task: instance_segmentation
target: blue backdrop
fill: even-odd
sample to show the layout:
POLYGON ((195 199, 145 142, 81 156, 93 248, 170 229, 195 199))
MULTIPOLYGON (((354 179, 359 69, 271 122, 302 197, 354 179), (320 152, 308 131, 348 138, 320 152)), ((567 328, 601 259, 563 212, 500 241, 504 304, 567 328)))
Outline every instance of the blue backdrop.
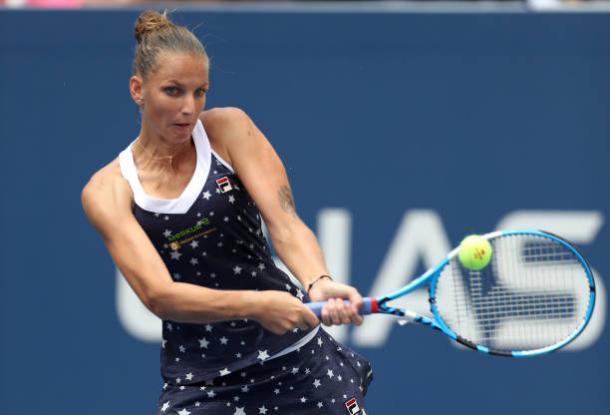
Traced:
MULTIPOLYGON (((287 166, 301 217, 319 234, 333 273, 369 294, 400 285, 435 262, 465 234, 509 226, 530 226, 551 229, 577 242, 596 270, 601 293, 593 323, 572 349, 541 358, 521 360, 494 358, 461 350, 431 330, 387 324, 383 318, 372 318, 358 330, 338 330, 337 336, 371 358, 377 375, 368 398, 369 414, 467 412, 476 414, 606 414, 610 405, 610 335, 604 330, 606 311, 604 278, 610 276, 609 234, 605 221, 610 213, 610 14, 435 14, 243 12, 210 9, 175 13, 176 21, 196 28, 213 61, 208 106, 238 106, 246 110, 269 138, 287 166)), ((133 49, 132 26, 138 11, 82 11, 50 12, 0 10, 0 172, 2 241, 0 247, 0 412, 8 414, 152 414, 160 386, 157 323, 139 308, 115 274, 114 265, 80 209, 80 190, 92 173, 117 155, 138 133, 138 113, 127 91, 133 49)), ((416 307, 423 308, 422 294, 417 294, 416 307)))

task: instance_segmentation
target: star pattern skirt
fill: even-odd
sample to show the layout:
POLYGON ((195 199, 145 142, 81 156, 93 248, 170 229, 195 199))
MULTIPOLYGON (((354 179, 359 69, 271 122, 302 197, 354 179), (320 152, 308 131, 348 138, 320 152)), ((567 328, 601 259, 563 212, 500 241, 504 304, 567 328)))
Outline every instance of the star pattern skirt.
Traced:
POLYGON ((363 399, 372 378, 372 371, 368 361, 350 349, 338 343, 321 328, 316 337, 298 350, 285 355, 200 384, 181 385, 165 383, 157 407, 156 415, 306 415, 316 414, 325 415, 366 415, 363 399))

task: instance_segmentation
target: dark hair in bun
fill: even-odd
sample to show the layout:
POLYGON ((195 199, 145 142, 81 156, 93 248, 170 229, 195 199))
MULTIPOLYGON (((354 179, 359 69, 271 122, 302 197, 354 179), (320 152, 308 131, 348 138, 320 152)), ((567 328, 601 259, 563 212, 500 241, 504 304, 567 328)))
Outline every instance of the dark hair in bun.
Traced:
POLYGON ((165 51, 176 52, 184 52, 204 56, 207 60, 207 55, 203 46, 193 33, 186 28, 175 24, 168 18, 167 11, 162 13, 152 10, 148 10, 141 13, 137 18, 134 29, 134 36, 137 42, 133 64, 133 73, 145 78, 157 68, 158 64, 158 57, 160 53, 165 51))

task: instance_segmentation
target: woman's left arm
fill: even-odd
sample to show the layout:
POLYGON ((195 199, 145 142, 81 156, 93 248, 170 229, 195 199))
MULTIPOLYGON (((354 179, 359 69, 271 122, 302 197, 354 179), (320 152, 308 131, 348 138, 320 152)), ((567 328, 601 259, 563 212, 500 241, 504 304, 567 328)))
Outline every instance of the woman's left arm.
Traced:
POLYGON ((258 207, 268 228, 275 251, 290 270, 300 281, 306 289, 315 281, 309 293, 312 301, 329 300, 329 304, 322 309, 322 321, 326 324, 362 323, 362 317, 357 313, 362 303, 362 297, 355 288, 325 278, 319 279, 322 275, 329 274, 323 255, 315 235, 301 220, 297 214, 294 201, 286 172, 282 162, 271 145, 247 114, 237 108, 223 108, 203 112, 202 119, 214 145, 223 149, 234 169, 258 207), (345 305, 342 299, 348 299, 352 305, 345 305))

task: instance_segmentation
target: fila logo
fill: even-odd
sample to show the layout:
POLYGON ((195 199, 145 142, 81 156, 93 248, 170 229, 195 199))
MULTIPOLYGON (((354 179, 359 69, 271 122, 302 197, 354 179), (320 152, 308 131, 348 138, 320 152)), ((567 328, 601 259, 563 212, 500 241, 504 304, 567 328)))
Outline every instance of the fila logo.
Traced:
POLYGON ((345 405, 349 414, 352 415, 360 415, 362 414, 358 404, 355 398, 353 397, 351 398, 345 402, 345 405))
POLYGON ((232 190, 233 190, 232 186, 227 176, 224 176, 224 177, 217 179, 216 182, 219 188, 222 193, 226 193, 232 190))

